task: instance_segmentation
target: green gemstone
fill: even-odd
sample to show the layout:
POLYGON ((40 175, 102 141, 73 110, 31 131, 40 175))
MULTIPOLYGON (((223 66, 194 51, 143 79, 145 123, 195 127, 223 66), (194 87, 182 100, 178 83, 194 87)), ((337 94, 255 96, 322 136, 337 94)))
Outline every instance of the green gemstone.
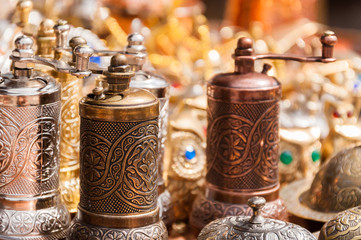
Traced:
POLYGON ((288 165, 292 162, 293 158, 291 152, 289 151, 286 151, 282 152, 280 156, 280 160, 283 164, 288 165))
POLYGON ((313 151, 311 156, 313 161, 313 162, 317 162, 320 158, 320 152, 316 150, 314 151, 313 151))

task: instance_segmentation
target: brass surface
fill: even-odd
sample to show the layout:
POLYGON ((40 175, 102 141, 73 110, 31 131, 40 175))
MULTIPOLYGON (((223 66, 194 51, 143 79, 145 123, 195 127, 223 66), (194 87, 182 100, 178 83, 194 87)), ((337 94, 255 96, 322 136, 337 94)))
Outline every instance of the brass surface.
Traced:
POLYGON ((343 239, 358 239, 361 235, 361 207, 355 207, 341 212, 329 221, 325 223, 320 232, 318 239, 320 240, 343 239))
POLYGON ((320 165, 320 159, 313 160, 311 155, 315 152, 321 155, 321 146, 320 137, 321 131, 319 127, 307 127, 303 128, 295 127, 291 127, 289 128, 280 128, 280 147, 279 154, 286 153, 286 152, 292 156, 292 161, 289 163, 284 163, 281 161, 279 161, 279 175, 281 184, 285 184, 290 183, 296 180, 307 178, 313 178, 319 169, 320 165))
POLYGON ((80 127, 79 106, 79 102, 82 96, 81 95, 82 80, 69 74, 63 73, 65 74, 58 74, 57 80, 61 86, 61 101, 62 105, 61 110, 61 123, 60 146, 60 186, 63 200, 71 213, 76 213, 77 209, 77 205, 79 202, 79 157, 80 127))
POLYGON ((316 175, 311 185, 311 180, 301 180, 293 183, 287 186, 281 191, 281 195, 285 202, 289 212, 297 216, 308 219, 325 222, 329 220, 337 213, 360 204, 360 172, 359 174, 360 154, 361 148, 360 146, 341 151, 324 164, 316 175))
POLYGON ((187 221, 192 207, 193 202, 197 195, 202 192, 203 185, 205 180, 206 166, 205 146, 206 136, 205 130, 206 126, 206 99, 204 95, 191 99, 183 99, 176 108, 171 117, 169 132, 168 136, 169 140, 166 150, 166 160, 165 164, 166 168, 167 183, 167 187, 171 195, 171 199, 174 211, 174 215, 175 221, 187 221), (188 147, 194 150, 196 154, 193 159, 187 159, 185 153, 188 147))
POLYGON ((157 190, 158 126, 159 102, 152 94, 144 90, 127 89, 132 73, 121 56, 115 54, 111 61, 111 65, 105 75, 105 80, 110 84, 106 90, 96 89, 80 102, 80 114, 81 118, 80 131, 80 202, 78 206, 80 212, 74 220, 68 232, 68 239, 77 239, 86 236, 91 237, 95 236, 105 237, 110 233, 132 239, 136 236, 146 239, 167 239, 167 233, 163 222, 159 221, 159 209, 157 205, 157 190), (114 87, 118 84, 123 84, 121 88, 114 87), (104 113, 110 114, 104 117, 104 113))

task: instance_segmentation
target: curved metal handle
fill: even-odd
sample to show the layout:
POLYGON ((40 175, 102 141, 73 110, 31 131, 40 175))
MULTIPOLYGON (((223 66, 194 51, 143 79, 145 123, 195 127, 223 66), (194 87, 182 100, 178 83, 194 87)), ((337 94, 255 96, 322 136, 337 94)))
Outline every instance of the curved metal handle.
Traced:
POLYGON ((333 31, 325 31, 323 35, 321 36, 320 40, 322 44, 322 56, 302 56, 283 54, 267 54, 253 55, 253 44, 251 39, 245 37, 239 39, 235 53, 233 57, 239 65, 243 64, 249 66, 253 64, 255 60, 265 59, 284 60, 289 60, 303 62, 319 62, 326 63, 333 62, 336 60, 333 56, 333 52, 334 46, 337 42, 337 38, 333 31))

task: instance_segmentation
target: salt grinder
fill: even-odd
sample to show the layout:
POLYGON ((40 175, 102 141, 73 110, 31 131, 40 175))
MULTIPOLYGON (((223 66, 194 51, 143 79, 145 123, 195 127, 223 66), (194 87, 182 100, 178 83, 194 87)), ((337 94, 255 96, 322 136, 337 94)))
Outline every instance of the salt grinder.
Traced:
POLYGON ((112 57, 110 65, 103 74, 108 84, 107 89, 97 87, 80 101, 80 114, 81 118, 80 131, 80 202, 78 206, 78 212, 68 232, 68 239, 90 239, 94 238, 107 239, 116 236, 123 239, 168 239, 165 225, 159 218, 159 209, 157 205, 157 177, 159 101, 154 95, 147 91, 141 89, 129 88, 129 83, 134 74, 126 63, 126 57, 120 53, 112 57))
POLYGON ((215 76, 207 85, 208 107, 207 112, 208 118, 207 141, 207 169, 205 194, 198 196, 194 203, 190 219, 190 223, 195 230, 199 231, 207 224, 217 218, 234 215, 251 215, 251 210, 247 205, 247 200, 254 196, 261 196, 267 200, 267 204, 262 210, 265 217, 287 220, 287 213, 283 202, 279 197, 278 163, 279 125, 279 103, 281 95, 281 85, 276 79, 267 75, 270 65, 265 64, 262 73, 254 72, 254 65, 256 59, 274 59, 293 60, 303 62, 319 62, 326 63, 334 61, 333 54, 333 47, 337 40, 333 32, 327 30, 321 38, 322 46, 322 57, 302 57, 290 55, 264 54, 255 56, 252 40, 244 37, 239 39, 234 55, 235 63, 235 71, 231 73, 224 73, 215 76))

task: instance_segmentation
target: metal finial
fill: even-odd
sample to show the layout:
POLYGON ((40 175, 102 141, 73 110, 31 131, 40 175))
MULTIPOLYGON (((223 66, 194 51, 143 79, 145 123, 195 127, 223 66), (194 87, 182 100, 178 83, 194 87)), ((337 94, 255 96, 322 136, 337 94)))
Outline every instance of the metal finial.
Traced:
POLYGON ((253 224, 263 224, 265 220, 261 213, 262 208, 265 206, 266 202, 265 198, 256 196, 257 197, 253 197, 248 200, 248 206, 252 208, 253 212, 253 216, 250 218, 249 222, 253 224))
POLYGON ((68 21, 63 20, 59 19, 61 20, 58 20, 53 29, 54 29, 56 36, 56 47, 59 48, 66 48, 67 46, 67 37, 70 29, 70 25, 66 22, 68 21))
POLYGON ((324 32, 320 39, 320 40, 322 44, 322 58, 333 58, 333 50, 334 46, 337 42, 337 38, 334 32, 329 30, 328 30, 324 32))

